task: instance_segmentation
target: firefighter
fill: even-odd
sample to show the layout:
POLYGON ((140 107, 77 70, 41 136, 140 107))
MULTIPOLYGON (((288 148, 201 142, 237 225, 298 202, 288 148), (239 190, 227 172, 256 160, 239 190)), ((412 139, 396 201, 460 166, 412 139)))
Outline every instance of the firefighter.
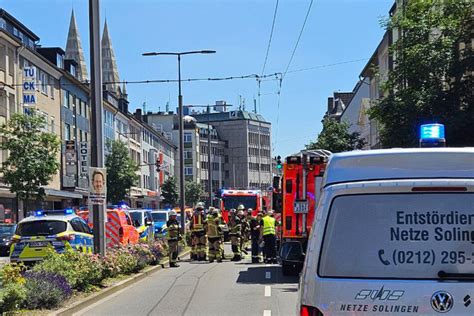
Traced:
POLYGON ((275 218, 272 217, 274 211, 269 210, 263 218, 263 231, 262 233, 265 245, 264 244, 265 257, 266 263, 277 263, 276 254, 276 238, 275 233, 276 233, 275 229, 276 223, 275 218))
POLYGON ((205 225, 207 234, 208 242, 208 258, 210 263, 214 262, 216 259, 218 263, 222 262, 221 242, 221 238, 222 230, 220 226, 220 222, 218 210, 210 206, 209 210, 209 214, 207 216, 206 223, 205 225))
POLYGON ((204 204, 200 201, 196 206, 195 210, 193 214, 192 219, 190 226, 192 234, 192 248, 191 255, 192 260, 204 261, 206 258, 206 236, 204 228, 205 221, 204 212, 204 204))
MULTIPOLYGON (((241 221, 238 215, 240 213, 231 210, 231 215, 229 221, 230 226, 229 229, 229 234, 231 241, 231 245, 234 257, 230 260, 232 261, 240 261, 241 259, 241 251, 240 247, 241 233, 242 228, 241 225, 241 221)), ((243 211, 238 211, 241 212, 243 215, 243 211)))
POLYGON ((263 214, 259 212, 256 218, 252 218, 251 222, 250 223, 251 237, 252 247, 251 249, 252 253, 252 263, 259 263, 260 261, 260 255, 259 246, 261 239, 262 229, 263 223, 262 218, 263 214))
POLYGON ((221 258, 224 259, 225 259, 224 245, 225 239, 223 228, 221 227, 226 225, 224 220, 222 216, 222 212, 220 209, 216 209, 218 213, 218 217, 220 229, 220 235, 221 241, 220 246, 221 258))
POLYGON ((169 212, 169 219, 166 224, 168 230, 168 234, 167 238, 169 253, 169 263, 170 267, 180 267, 176 262, 178 255, 178 244, 181 237, 180 232, 179 224, 177 220, 177 212, 173 210, 169 212))

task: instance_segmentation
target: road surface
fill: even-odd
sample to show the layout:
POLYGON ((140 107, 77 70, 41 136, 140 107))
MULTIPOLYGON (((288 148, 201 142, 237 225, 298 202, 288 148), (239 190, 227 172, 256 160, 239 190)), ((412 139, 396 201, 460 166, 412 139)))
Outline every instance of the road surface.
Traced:
MULTIPOLYGON (((227 259, 222 263, 212 263, 181 261, 179 268, 161 270, 151 275, 145 279, 98 302, 74 315, 164 315, 169 316, 180 315, 193 316, 204 315, 208 316, 217 315, 273 316, 280 315, 290 316, 296 314, 297 287, 298 277, 286 277, 282 275, 279 265, 251 264, 249 256, 240 262, 231 262, 227 259)), ((230 247, 226 244, 226 253, 230 255, 230 247)))

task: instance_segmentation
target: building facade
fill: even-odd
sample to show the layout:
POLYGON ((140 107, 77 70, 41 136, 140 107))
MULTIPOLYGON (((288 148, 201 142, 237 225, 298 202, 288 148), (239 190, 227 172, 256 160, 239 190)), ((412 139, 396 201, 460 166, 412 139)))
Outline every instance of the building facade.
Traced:
MULTIPOLYGON (((57 158, 61 163, 61 167, 50 183, 44 188, 46 195, 45 208, 51 209, 87 205, 88 191, 88 176, 90 161, 90 142, 92 138, 90 120, 91 116, 90 91, 88 84, 87 71, 79 34, 73 11, 71 17, 65 51, 58 47, 42 47, 37 44, 39 37, 7 12, 0 8, 0 124, 6 122, 14 113, 27 111, 32 108, 45 117, 48 124, 46 130, 57 135, 62 144, 57 158), (35 91, 24 91, 25 67, 35 68, 35 91), (85 151, 86 155, 81 155, 81 146, 85 151)), ((132 206, 160 207, 160 186, 167 177, 174 175, 174 166, 176 147, 165 136, 128 112, 128 98, 125 85, 120 86, 117 65, 106 23, 102 40, 103 66, 102 73, 107 79, 103 97, 104 117, 104 141, 121 140, 127 144, 132 158, 140 167, 137 175, 140 180, 130 191, 129 198, 132 206), (164 167, 162 171, 156 173, 154 161, 160 158, 164 167)), ((30 205, 23 206, 18 204, 15 198, 6 185, 0 183, 0 222, 5 210, 32 209, 30 205)), ((6 159, 8 153, 0 151, 0 163, 6 159)), ((109 148, 105 146, 106 156, 109 148)))

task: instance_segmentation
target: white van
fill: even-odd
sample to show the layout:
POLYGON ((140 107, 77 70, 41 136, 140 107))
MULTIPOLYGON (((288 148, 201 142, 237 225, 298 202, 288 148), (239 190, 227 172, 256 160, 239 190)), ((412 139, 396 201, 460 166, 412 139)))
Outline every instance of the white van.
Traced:
POLYGON ((422 148, 418 149, 397 149, 348 152, 331 156, 323 182, 323 191, 317 209, 299 285, 298 314, 307 316, 324 315, 437 315, 443 313, 449 315, 474 315, 474 148, 422 148))

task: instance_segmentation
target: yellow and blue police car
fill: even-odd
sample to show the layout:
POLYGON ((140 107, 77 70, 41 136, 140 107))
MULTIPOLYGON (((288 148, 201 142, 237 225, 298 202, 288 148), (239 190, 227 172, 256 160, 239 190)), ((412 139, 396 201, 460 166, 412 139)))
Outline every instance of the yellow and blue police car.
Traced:
POLYGON ((33 215, 21 220, 18 224, 14 235, 12 239, 12 245, 10 251, 10 262, 32 262, 41 260, 47 255, 49 248, 61 254, 69 249, 86 253, 92 253, 93 249, 93 238, 92 231, 84 220, 80 217, 76 215, 72 209, 67 209, 59 211, 45 211, 41 210, 35 211, 33 215))

